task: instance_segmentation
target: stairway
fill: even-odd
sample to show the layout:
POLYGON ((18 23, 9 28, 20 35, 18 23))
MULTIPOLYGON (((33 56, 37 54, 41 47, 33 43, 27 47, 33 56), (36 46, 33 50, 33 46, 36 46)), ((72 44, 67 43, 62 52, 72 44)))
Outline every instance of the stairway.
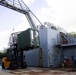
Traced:
POLYGON ((66 34, 62 32, 60 32, 61 38, 61 43, 63 44, 67 44, 76 43, 76 38, 75 38, 71 35, 67 33, 66 34))

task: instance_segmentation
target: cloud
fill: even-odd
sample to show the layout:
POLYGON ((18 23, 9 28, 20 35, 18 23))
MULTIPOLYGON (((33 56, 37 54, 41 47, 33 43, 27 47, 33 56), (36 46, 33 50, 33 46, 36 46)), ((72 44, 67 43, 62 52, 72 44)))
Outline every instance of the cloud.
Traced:
MULTIPOLYGON (((76 26, 75 27, 76 23, 76 0, 45 0, 45 1, 47 4, 47 10, 45 7, 45 11, 46 13, 49 6, 50 9, 48 10, 53 10, 51 12, 53 11, 54 13, 53 18, 54 18, 53 22, 58 25, 62 27, 68 31, 68 32, 75 31, 76 33, 76 28, 75 30, 76 26)), ((49 14, 49 12, 47 16, 51 19, 49 15, 52 15, 50 14, 52 13, 49 14)), ((42 15, 45 14, 44 12, 42 15)), ((45 18, 47 18, 46 16, 45 18)), ((41 9, 41 11, 42 11, 42 10, 41 9)), ((48 18, 48 20, 49 20, 49 19, 48 18)))
POLYGON ((4 49, 2 48, 7 48, 9 39, 11 32, 10 32, 6 30, 1 32, 0 33, 0 50, 4 49))
POLYGON ((24 3, 28 5, 31 4, 32 4, 36 1, 34 0, 23 0, 24 3))
POLYGON ((24 20, 23 21, 21 24, 15 26, 14 28, 14 32, 23 31, 29 28, 30 28, 30 26, 28 22, 28 21, 25 16, 20 17, 24 20))
POLYGON ((40 21, 43 22, 47 22, 45 21, 52 22, 53 22, 54 18, 53 10, 48 7, 44 8, 43 6, 37 13, 37 15, 40 21))

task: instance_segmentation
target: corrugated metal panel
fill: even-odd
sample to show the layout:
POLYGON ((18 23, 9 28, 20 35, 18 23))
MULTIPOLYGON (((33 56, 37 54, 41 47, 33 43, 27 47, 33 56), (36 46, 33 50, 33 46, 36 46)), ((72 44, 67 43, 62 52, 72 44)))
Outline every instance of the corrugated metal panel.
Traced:
POLYGON ((69 58, 70 60, 72 55, 73 57, 73 51, 75 51, 71 49, 73 48, 68 47, 67 48, 63 48, 63 56, 69 58))
POLYGON ((76 47, 73 47, 74 51, 73 53, 74 59, 75 61, 76 59, 76 47))
POLYGON ((47 43, 47 50, 48 50, 48 59, 50 59, 50 60, 48 60, 48 65, 49 65, 49 67, 59 67, 61 63, 61 50, 56 47, 56 45, 58 45, 60 43, 60 40, 59 40, 60 38, 59 39, 60 35, 59 35, 59 31, 55 30, 49 28, 47 29, 47 36, 48 38, 47 38, 48 43, 47 43), (49 55, 50 54, 50 55, 49 55), (50 56, 50 57, 49 56, 50 56))
MULTIPOLYGON (((22 32, 19 34, 18 35, 18 50, 23 50, 27 49, 27 51, 30 47, 31 48, 39 46, 39 37, 38 39, 39 35, 37 34, 36 36, 34 33, 35 30, 34 30, 30 28, 28 29, 27 30, 22 32)), ((38 33, 37 30, 36 32, 38 33)))
POLYGON ((48 67, 48 56, 47 43, 47 29, 45 28, 41 29, 39 31, 40 45, 41 49, 42 47, 42 57, 43 67, 48 67))
POLYGON ((61 50, 63 50, 63 62, 65 58, 65 57, 71 61, 71 65, 73 65, 73 64, 76 59, 76 47, 70 46, 66 47, 65 47, 61 50))
POLYGON ((33 67, 36 66, 34 67, 38 66, 39 66, 39 49, 32 49, 34 50, 26 51, 24 52, 26 64, 29 66, 33 67))
POLYGON ((60 67, 61 66, 62 58, 62 53, 60 49, 56 47, 51 46, 48 52, 48 63, 49 67, 60 67))
POLYGON ((19 34, 18 35, 18 50, 23 49, 25 49, 28 44, 30 47, 30 34, 29 30, 25 30, 27 31, 24 31, 19 34), (27 36, 26 37, 26 35, 27 35, 27 36), (27 44, 26 45, 26 43, 27 43, 27 44))
POLYGON ((59 51, 59 54, 56 54, 54 48, 56 45, 60 43, 59 38, 60 40, 59 36, 60 38, 59 31, 54 30, 49 28, 42 28, 44 29, 40 29, 39 33, 40 37, 40 46, 42 49, 43 65, 43 67, 58 67, 61 62, 61 58, 59 57, 61 57, 61 53, 59 49, 56 50, 59 51))

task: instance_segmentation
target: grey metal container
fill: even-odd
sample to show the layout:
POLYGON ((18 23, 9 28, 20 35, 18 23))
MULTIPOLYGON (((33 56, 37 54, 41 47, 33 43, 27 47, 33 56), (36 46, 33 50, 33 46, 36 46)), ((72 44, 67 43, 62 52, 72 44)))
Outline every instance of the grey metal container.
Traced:
POLYGON ((18 47, 17 45, 18 49, 19 50, 29 50, 31 48, 32 49, 38 47, 39 47, 39 38, 38 31, 37 31, 33 29, 30 28, 28 29, 27 30, 22 32, 19 34, 18 35, 18 47), (34 35, 34 33, 35 33, 35 34, 34 35))
POLYGON ((27 66, 36 67, 40 66, 39 65, 39 49, 38 48, 36 49, 30 50, 28 51, 24 51, 25 59, 24 61, 26 62, 27 66))
POLYGON ((76 67, 76 45, 75 44, 71 44, 71 45, 66 46, 68 45, 66 45, 62 47, 63 55, 63 62, 65 58, 65 57, 71 61, 71 67, 76 67))

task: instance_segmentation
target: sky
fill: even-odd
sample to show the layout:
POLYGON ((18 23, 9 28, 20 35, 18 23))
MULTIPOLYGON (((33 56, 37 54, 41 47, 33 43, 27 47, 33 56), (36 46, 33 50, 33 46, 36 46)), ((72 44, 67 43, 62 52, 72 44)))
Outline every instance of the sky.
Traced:
MULTIPOLYGON (((25 3, 31 10, 42 23, 45 22, 50 22, 63 28, 68 32, 76 32, 76 0, 23 0, 25 3)), ((7 48, 9 39, 11 33, 14 32, 21 31, 25 30, 31 26, 29 25, 27 20, 25 16, 25 15, 12 10, 2 6, 0 6, 0 50, 4 50, 2 49, 7 48), (14 31, 13 30, 14 28, 14 31)))

